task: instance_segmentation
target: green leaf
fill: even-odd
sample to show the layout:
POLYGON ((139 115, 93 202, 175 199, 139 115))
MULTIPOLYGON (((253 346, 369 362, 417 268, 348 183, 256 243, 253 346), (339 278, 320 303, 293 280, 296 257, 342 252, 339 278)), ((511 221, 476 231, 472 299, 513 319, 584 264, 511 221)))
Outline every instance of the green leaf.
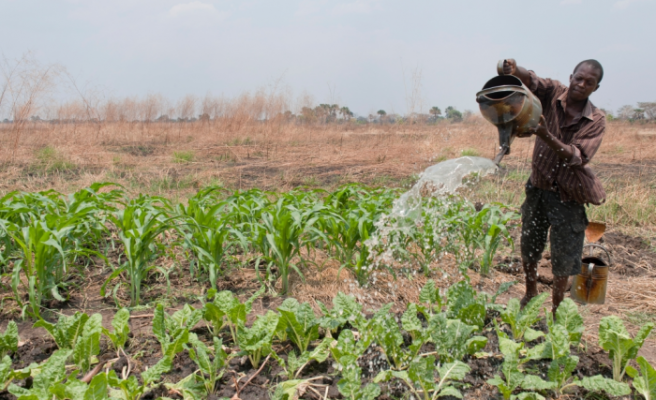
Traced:
POLYGON ((90 383, 84 394, 84 400, 106 400, 108 397, 108 386, 107 375, 104 373, 100 373, 93 378, 90 383))
POLYGON ((543 293, 531 299, 531 300, 518 315, 516 324, 513 330, 513 335, 516 340, 520 340, 527 329, 539 320, 539 314, 543 304, 549 294, 547 293, 543 293))
POLYGON ((441 381, 448 380, 463 380, 466 375, 470 371, 470 367, 466 364, 457 360, 456 362, 448 363, 442 365, 438 368, 438 372, 441 381))
POLYGON ((582 334, 584 330, 583 319, 578 310, 576 303, 571 298, 565 298, 560 304, 556 312, 556 319, 555 323, 564 326, 568 333, 570 342, 576 345, 580 342, 582 334))
POLYGON ((164 308, 162 304, 157 304, 156 309, 155 307, 152 323, 152 331, 154 335, 161 344, 167 341, 166 332, 166 328, 165 315, 164 308))
POLYGON ((18 334, 18 329, 17 324, 13 321, 10 320, 4 333, 0 335, 0 357, 9 354, 17 352, 19 339, 18 334))
POLYGON ((542 331, 538 331, 531 328, 527 328, 524 334, 524 338, 526 342, 530 342, 544 336, 544 334, 542 331))
POLYGON ((545 400, 545 398, 541 395, 537 393, 529 392, 525 392, 517 395, 512 395, 511 398, 513 400, 545 400))
POLYGON ((407 308, 403 315, 401 319, 402 325, 404 330, 411 334, 413 338, 421 334, 421 332, 423 329, 422 324, 417 315, 418 313, 416 304, 411 303, 407 308))
POLYGON ((622 396, 629 395, 631 392, 629 385, 623 382, 617 382, 614 380, 606 378, 600 375, 589 377, 584 377, 578 384, 591 392, 604 392, 612 396, 622 396))
POLYGON ((144 384, 149 384, 161 379, 162 375, 170 371, 172 367, 172 359, 169 357, 165 357, 160 359, 157 363, 145 371, 141 374, 144 384))
POLYGON ((627 372, 633 379, 633 385, 636 390, 645 397, 646 400, 656 400, 656 371, 647 361, 644 357, 638 357, 636 361, 640 368, 640 374, 637 370, 630 366, 627 367, 627 372))
POLYGON ((82 372, 86 372, 90 369, 92 357, 98 355, 100 351, 100 337, 102 329, 102 316, 97 313, 91 316, 84 325, 82 332, 74 346, 73 353, 73 359, 77 366, 79 366, 82 372))
POLYGON ((458 318, 466 324, 471 325, 475 325, 481 328, 485 325, 486 308, 483 304, 475 303, 467 306, 461 309, 458 314, 458 318))
POLYGON ((538 376, 534 375, 526 375, 521 383, 521 387, 526 390, 540 391, 551 390, 556 389, 556 383, 544 380, 538 376))

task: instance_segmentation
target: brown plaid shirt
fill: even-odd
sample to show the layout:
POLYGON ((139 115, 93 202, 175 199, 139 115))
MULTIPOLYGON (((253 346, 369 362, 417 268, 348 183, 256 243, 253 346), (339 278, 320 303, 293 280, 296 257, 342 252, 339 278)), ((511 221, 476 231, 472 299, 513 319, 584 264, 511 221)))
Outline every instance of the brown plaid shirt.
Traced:
POLYGON ((587 164, 595 154, 601 144, 605 129, 605 115, 588 100, 586 105, 579 116, 566 126, 566 116, 565 112, 567 99, 568 87, 556 80, 539 78, 533 71, 529 71, 531 81, 529 89, 540 99, 543 107, 543 112, 549 132, 565 144, 573 146, 574 156, 569 163, 559 158, 557 154, 541 138, 536 138, 532 161, 532 173, 530 179, 533 186, 546 190, 559 192, 562 201, 573 201, 583 204, 591 203, 597 205, 602 204, 605 200, 606 195, 601 183, 587 164))

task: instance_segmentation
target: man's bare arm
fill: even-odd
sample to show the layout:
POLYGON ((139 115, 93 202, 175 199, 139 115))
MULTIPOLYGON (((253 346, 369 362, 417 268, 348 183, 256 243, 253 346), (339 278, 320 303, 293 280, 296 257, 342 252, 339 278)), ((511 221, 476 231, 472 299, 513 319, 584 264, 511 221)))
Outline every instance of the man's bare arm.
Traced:
POLYGON ((551 149, 555 151, 559 158, 570 164, 572 163, 574 157, 577 156, 580 158, 580 152, 572 145, 566 145, 548 131, 544 117, 545 116, 541 116, 540 122, 534 133, 537 136, 545 142, 551 149))
POLYGON ((512 75, 518 77, 522 82, 525 86, 530 87, 530 78, 528 70, 522 67, 517 65, 516 61, 513 59, 505 59, 503 65, 503 73, 506 75, 512 75))

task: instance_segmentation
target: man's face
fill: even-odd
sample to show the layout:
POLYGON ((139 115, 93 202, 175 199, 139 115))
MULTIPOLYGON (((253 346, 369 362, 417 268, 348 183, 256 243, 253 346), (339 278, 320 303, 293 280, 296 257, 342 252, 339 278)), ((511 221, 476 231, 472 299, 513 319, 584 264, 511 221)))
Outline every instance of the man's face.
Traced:
POLYGON ((598 83, 600 76, 600 72, 589 64, 582 64, 570 77, 569 96, 572 100, 579 101, 586 100, 593 92, 597 90, 599 86, 598 83))

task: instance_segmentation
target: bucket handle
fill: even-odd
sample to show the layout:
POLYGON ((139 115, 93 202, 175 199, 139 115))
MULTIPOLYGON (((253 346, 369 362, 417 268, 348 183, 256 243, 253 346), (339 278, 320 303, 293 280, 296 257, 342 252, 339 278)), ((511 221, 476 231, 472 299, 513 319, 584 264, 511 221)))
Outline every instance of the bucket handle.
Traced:
POLYGON ((598 248, 604 251, 608 259, 609 265, 608 263, 609 268, 613 266, 612 261, 610 254, 610 252, 604 246, 597 244, 593 243, 589 243, 583 246, 584 248, 589 247, 593 247, 598 248))

